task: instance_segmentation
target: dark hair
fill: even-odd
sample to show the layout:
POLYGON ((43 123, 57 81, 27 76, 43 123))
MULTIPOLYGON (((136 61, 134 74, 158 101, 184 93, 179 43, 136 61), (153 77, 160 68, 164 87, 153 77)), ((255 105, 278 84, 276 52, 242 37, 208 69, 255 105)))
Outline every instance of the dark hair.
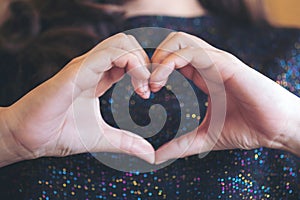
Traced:
POLYGON ((120 27, 120 20, 122 12, 112 9, 105 9, 99 4, 86 0, 81 1, 73 0, 32 0, 30 1, 15 1, 10 4, 10 15, 0 28, 0 71, 1 77, 0 82, 1 86, 0 95, 0 105, 8 105, 15 101, 34 87, 47 79, 58 71, 71 59, 79 55, 88 50, 100 41, 117 31, 116 27, 120 27))
MULTIPOLYGON (((127 0, 38 0, 19 0, 13 1, 10 5, 10 15, 0 28, 0 73, 1 75, 0 106, 11 104, 31 89, 47 79, 58 71, 71 59, 79 55, 88 50, 98 42, 114 33, 118 32, 118 28, 122 27, 123 12, 113 7, 108 7, 102 4, 108 3, 121 4, 127 0)), ((230 18, 234 16, 239 15, 238 19, 245 21, 249 21, 249 15, 247 14, 245 4, 239 0, 206 0, 200 0, 201 4, 213 13, 226 16, 230 18), (231 6, 234 5, 235 9, 231 6)))

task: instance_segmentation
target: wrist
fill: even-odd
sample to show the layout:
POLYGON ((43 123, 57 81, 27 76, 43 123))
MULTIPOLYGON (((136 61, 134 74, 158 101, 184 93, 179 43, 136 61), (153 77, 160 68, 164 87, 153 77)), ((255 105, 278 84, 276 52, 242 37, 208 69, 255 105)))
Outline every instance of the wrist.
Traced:
POLYGON ((36 157, 33 152, 32 152, 19 142, 16 136, 18 133, 15 131, 18 130, 16 116, 14 116, 13 112, 11 107, 0 107, 0 167, 1 167, 17 162, 24 160, 36 158, 36 157))
POLYGON ((8 123, 9 119, 8 112, 8 108, 1 107, 0 110, 0 167, 2 167, 9 164, 23 160, 23 159, 21 155, 18 150, 19 148, 15 140, 11 131, 10 123, 8 123))
POLYGON ((296 97, 294 103, 290 105, 289 106, 289 110, 288 121, 286 126, 287 128, 286 137, 281 141, 282 147, 282 149, 293 153, 294 154, 298 156, 300 156, 300 114, 299 116, 300 110, 300 98, 295 96, 296 97))

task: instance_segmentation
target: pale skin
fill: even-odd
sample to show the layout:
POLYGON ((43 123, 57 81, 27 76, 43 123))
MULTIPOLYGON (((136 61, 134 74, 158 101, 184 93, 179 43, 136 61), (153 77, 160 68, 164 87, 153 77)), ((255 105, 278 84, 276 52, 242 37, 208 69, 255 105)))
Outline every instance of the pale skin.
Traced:
POLYGON ((300 99, 271 80, 249 67, 232 55, 226 52, 216 49, 199 38, 185 33, 171 33, 162 43, 157 49, 152 58, 152 62, 160 65, 152 72, 150 80, 151 91, 158 91, 165 83, 170 73, 175 69, 179 69, 183 75, 190 79, 202 90, 210 96, 204 80, 198 70, 209 80, 215 78, 208 76, 215 70, 219 71, 223 81, 226 93, 227 107, 225 121, 223 129, 220 133, 208 133, 207 131, 210 121, 212 105, 208 104, 207 114, 199 128, 164 145, 156 151, 156 163, 160 163, 173 158, 177 158, 205 152, 212 150, 238 149, 251 149, 260 147, 264 147, 287 150, 293 152, 300 157, 300 138, 299 134, 300 126, 300 120, 299 116, 300 108, 300 99), (217 137, 216 141, 213 140, 217 137))
POLYGON ((135 155, 151 163, 154 163, 154 150, 152 146, 142 138, 132 133, 125 131, 113 128, 106 124, 99 113, 96 116, 98 123, 90 123, 90 119, 84 118, 88 114, 86 110, 79 114, 84 117, 76 120, 82 121, 86 120, 87 128, 92 131, 88 133, 80 133, 75 120, 74 105, 76 101, 80 101, 82 108, 91 102, 99 106, 98 98, 127 72, 132 76, 132 83, 137 93, 144 98, 148 98, 150 94, 148 85, 148 81, 150 74, 146 67, 149 60, 141 47, 133 37, 123 34, 118 34, 102 42, 89 52, 79 57, 74 59, 62 69, 59 73, 30 92, 14 104, 5 108, 1 108, 0 122, 1 138, 0 165, 3 166, 20 160, 37 158, 43 156, 63 156, 87 152, 114 152, 125 153, 135 155))
POLYGON ((125 16, 128 17, 132 17, 142 15, 164 15, 168 16, 187 17, 192 17, 204 15, 206 13, 205 11, 199 3, 198 0, 176 0, 176 4, 173 0, 163 0, 165 1, 157 0, 130 0, 125 2, 125 3, 122 7, 125 11, 125 16))
MULTIPOLYGON (((263 146, 264 147, 286 150, 300 156, 300 120, 299 116, 300 108, 300 99, 266 77, 252 69, 229 53, 216 49, 199 38, 185 33, 173 33, 166 38, 158 48, 151 59, 147 57, 144 51, 133 37, 123 34, 118 34, 107 39, 85 54, 73 60, 54 76, 33 90, 11 106, 0 109, 0 167, 26 159, 32 159, 44 156, 64 156, 86 152, 116 152, 134 155, 151 163, 161 163, 169 159, 183 157, 212 150, 236 149, 251 149, 263 146), (153 148, 146 140, 126 131, 115 129, 106 124, 99 113, 94 114, 99 123, 91 127, 88 120, 83 118, 78 120, 84 121, 91 130, 83 134, 79 131, 74 120, 74 105, 78 101, 84 105, 90 103, 98 104, 98 98, 114 83, 120 80, 125 73, 129 72, 136 92, 143 98, 147 99, 151 91, 156 92, 164 85, 173 69, 180 69, 182 74, 193 81, 203 91, 210 95, 198 70, 208 74, 206 78, 213 79, 209 74, 210 69, 216 69, 220 72, 226 90, 227 104, 225 123, 216 144, 210 141, 216 133, 207 133, 207 128, 210 122, 210 112, 211 108, 209 103, 206 117, 198 129, 164 145, 155 152, 153 148), (149 62, 161 64, 151 72, 146 68, 149 62), (101 129, 101 133, 95 131, 101 129)), ((203 15, 203 9, 194 6, 195 15, 203 15)), ((186 10, 182 9, 178 15, 183 15, 186 10)), ((152 11, 146 13, 156 14, 154 6, 152 11)), ((127 5, 129 14, 131 5, 127 5)), ((131 1, 141 3, 146 1, 131 1)))

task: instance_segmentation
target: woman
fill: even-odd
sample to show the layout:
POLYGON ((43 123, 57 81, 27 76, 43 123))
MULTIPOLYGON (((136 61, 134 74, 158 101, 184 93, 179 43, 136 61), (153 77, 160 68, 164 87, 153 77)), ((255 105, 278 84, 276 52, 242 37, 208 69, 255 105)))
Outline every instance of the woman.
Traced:
MULTIPOLYGON (((133 84, 138 94, 147 99, 150 91, 158 91, 174 68, 180 69, 182 74, 189 78, 203 91, 207 92, 201 77, 195 73, 196 66, 213 66, 195 58, 205 49, 211 59, 221 73, 225 83, 228 105, 228 113, 222 134, 214 148, 218 150, 239 148, 251 149, 263 146, 291 151, 296 154, 299 152, 299 141, 297 133, 297 112, 299 99, 251 69, 237 59, 228 54, 218 50, 200 39, 184 33, 170 35, 159 47, 175 54, 170 54, 157 50, 151 58, 151 62, 164 64, 170 67, 157 67, 151 74, 134 63, 141 62, 142 66, 149 62, 144 52, 132 37, 120 34, 106 40, 98 45, 91 51, 72 61, 60 72, 11 107, 14 112, 3 110, 17 120, 21 118, 18 111, 31 104, 33 99, 37 99, 33 107, 25 109, 29 114, 39 104, 55 105, 52 101, 59 94, 61 86, 65 85, 61 92, 69 91, 71 81, 74 77, 72 72, 79 70, 79 63, 86 60, 102 60, 101 55, 93 57, 93 52, 106 51, 105 56, 119 56, 134 49, 139 49, 133 56, 121 57, 111 70, 104 68, 110 63, 104 63, 99 73, 108 70, 97 89, 99 96, 123 75, 124 70, 138 69, 132 75, 133 84), (264 101, 254 98, 266 92, 268 97, 264 101), (192 63, 188 63, 176 54, 190 59, 192 63), (296 135, 285 140, 286 136, 285 132, 296 135), (265 120, 263 124, 258 125, 256 119, 265 120), (275 98, 279 104, 268 102, 275 98), (282 109, 282 101, 286 105, 287 109, 282 109), (295 122, 280 119, 295 119, 295 122), (177 49, 181 45, 187 49, 177 49), (114 47, 113 51, 109 51, 108 47, 114 47), (120 40, 127 45, 121 46, 120 40), (145 87, 150 79, 149 88, 145 87), (272 117, 280 112, 279 117, 272 117), (49 88, 53 89, 55 95, 51 92, 49 88), (216 60, 223 61, 215 64, 216 60), (45 98, 33 98, 37 96, 45 98), (291 112, 290 106, 294 108, 291 112)), ((105 198, 115 197, 121 199, 127 199, 149 197, 170 199, 209 198, 255 198, 298 197, 296 171, 299 165, 298 158, 288 153, 260 148, 252 151, 225 151, 212 153, 203 159, 194 156, 184 160, 178 160, 173 164, 159 171, 146 174, 117 172, 99 165, 88 155, 77 156, 73 158, 55 159, 41 159, 18 164, 25 168, 21 173, 34 172, 37 176, 21 175, 27 181, 26 186, 18 185, 19 193, 9 194, 13 197, 34 198, 105 198), (46 170, 38 170, 38 166, 47 166, 46 170), (30 190, 40 191, 34 194, 30 190)), ((236 55, 257 70, 282 83, 286 83, 286 87, 292 91, 296 86, 298 78, 293 71, 300 65, 293 59, 299 50, 293 44, 299 37, 298 30, 285 30, 268 27, 260 29, 247 23, 246 18, 238 24, 231 22, 232 18, 224 19, 214 16, 205 16, 205 12, 201 5, 192 1, 187 1, 164 5, 153 2, 149 4, 145 1, 128 1, 124 6, 128 18, 124 23, 122 29, 149 26, 161 26, 192 33, 214 45, 236 55), (174 15, 171 17, 138 16, 143 14, 152 15, 174 15), (171 14, 157 7, 172 9, 171 14), (287 61, 291 68, 284 68, 287 61), (173 17, 180 15, 187 18, 173 17)), ((14 66, 21 64, 31 67, 37 83, 43 81, 45 74, 49 75, 54 72, 46 73, 53 61, 67 62, 63 58, 74 55, 65 55, 70 51, 61 50, 54 60, 46 50, 45 68, 34 70, 35 60, 40 60, 41 55, 31 53, 38 47, 45 47, 42 43, 54 38, 56 33, 60 33, 60 39, 64 32, 50 32, 46 27, 53 30, 68 31, 75 36, 88 40, 94 39, 89 45, 97 40, 97 26, 102 32, 107 31, 111 33, 120 32, 105 21, 98 20, 95 4, 85 3, 79 7, 78 3, 67 5, 75 7, 65 7, 64 2, 55 2, 56 10, 83 10, 79 18, 74 24, 67 20, 61 21, 63 14, 51 17, 46 11, 52 5, 41 5, 36 0, 32 8, 39 8, 46 14, 40 18, 44 25, 39 28, 34 26, 29 31, 22 34, 29 35, 28 40, 10 41, 3 44, 6 54, 19 56, 17 61, 7 59, 3 64, 14 66), (89 24, 84 21, 85 16, 89 19, 96 16, 89 24), (87 6, 91 12, 87 12, 81 6, 87 6), (64 23, 72 24, 67 30, 64 23), (81 33, 83 27, 89 31, 81 33)), ((20 137, 17 141, 22 141, 21 150, 15 149, 17 153, 2 151, 2 157, 12 154, 22 156, 10 160, 11 156, 6 159, 6 164, 22 159, 34 158, 44 155, 64 155, 83 152, 84 147, 62 142, 67 139, 49 140, 49 133, 42 134, 39 127, 20 128, 17 132, 20 137)), ((203 142, 202 136, 206 133, 209 116, 201 125, 198 132, 189 134, 164 146, 157 151, 155 158, 157 163, 180 156, 185 156, 206 151, 208 141, 203 142), (193 142, 184 155, 180 155, 184 142, 193 142), (197 139, 189 141, 190 136, 197 139)), ((139 138, 133 149, 118 140, 110 140, 90 147, 89 151, 120 151, 134 154, 146 152, 146 157, 142 154, 137 155, 149 162, 154 162, 154 152, 149 143, 139 138), (121 148, 111 148, 115 145, 121 148)), ((103 123, 104 129, 113 135, 111 139, 122 133, 128 141, 135 139, 131 135, 112 128, 103 123)), ((172 138, 160 134, 150 140, 154 146, 159 146, 172 138), (157 143, 156 138, 162 138, 157 143)), ((161 133, 174 132, 176 118, 168 122, 161 133)), ((107 107, 101 106, 104 118, 110 124, 115 125, 107 107)), ((25 118, 34 122, 38 120, 45 125, 42 129, 49 128, 43 117, 33 115, 31 119, 25 118)), ((83 80, 80 84, 78 95, 88 86, 83 80)), ((16 165, 2 169, 5 174, 20 166, 16 165)), ((24 94, 33 86, 28 84, 21 88, 24 94)), ((19 81, 25 83, 25 74, 21 71, 19 81)), ((28 12, 32 15, 29 22, 38 18, 35 12, 28 12)), ((50 106, 46 113, 61 110, 50 106)), ((102 97, 103 102, 108 102, 109 92, 102 97)), ((54 129, 62 121, 59 119, 52 123, 54 129)), ((5 142, 6 147, 15 142, 13 138, 5 142)), ((69 95, 60 95, 65 100, 59 102, 67 102, 69 95)), ((9 177, 13 183, 20 174, 14 174, 15 177, 9 177)), ((200 101, 204 94, 197 90, 200 101)), ((174 117, 178 110, 174 109, 170 111, 174 117)), ((62 105, 62 110, 66 109, 70 104, 62 105)), ((18 70, 28 70, 21 66, 18 70)), ((32 112, 44 115, 44 112, 32 112)), ((57 48, 53 48, 55 53, 57 55, 57 48)), ((81 51, 88 50, 82 47, 81 51)), ((76 141, 72 144, 81 144, 76 141)))

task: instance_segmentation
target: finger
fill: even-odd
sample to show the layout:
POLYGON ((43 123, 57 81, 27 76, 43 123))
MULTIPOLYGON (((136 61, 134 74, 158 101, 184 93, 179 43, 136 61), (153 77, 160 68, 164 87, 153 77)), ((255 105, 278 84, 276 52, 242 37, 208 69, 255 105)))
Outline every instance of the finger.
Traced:
MULTIPOLYGON (((138 95, 145 99, 148 99, 150 96, 150 91, 148 79, 150 78, 150 72, 148 71, 147 76, 138 76, 140 77, 134 76, 133 75, 131 80, 135 91, 138 95)), ((128 38, 131 44, 133 49, 135 49, 134 51, 130 51, 138 57, 141 63, 141 67, 149 70, 150 62, 149 58, 144 50, 140 45, 136 39, 131 35, 127 35, 128 38)), ((130 74, 131 76, 132 71, 127 71, 129 75, 130 74)))
POLYGON ((133 53, 139 58, 141 63, 143 63, 146 67, 150 62, 149 58, 148 56, 144 50, 138 42, 135 37, 131 35, 127 35, 128 39, 130 42, 131 43, 125 45, 130 45, 132 46, 128 46, 123 50, 127 50, 133 53), (133 49, 134 50, 129 50, 128 47, 133 49))
MULTIPOLYGON (((161 68, 160 69, 162 73, 166 70, 165 77, 170 75, 170 71, 171 73, 175 68, 176 67, 163 70, 162 68, 166 67, 161 63, 168 57, 175 52, 176 52, 182 49, 190 49, 194 48, 209 49, 216 49, 207 43, 200 39, 192 35, 187 34, 182 32, 177 32, 175 33, 171 33, 159 46, 152 57, 153 66, 153 73, 155 72, 157 68, 161 68)), ((165 84, 167 80, 167 78, 159 80, 159 81, 155 79, 159 79, 162 77, 158 77, 154 78, 156 76, 160 76, 157 74, 153 74, 151 75, 150 84, 151 91, 155 92, 161 89, 165 84)))
POLYGON ((204 79, 202 77, 195 68, 191 65, 187 65, 179 70, 181 74, 185 77, 190 80, 199 88, 206 94, 208 94, 208 89, 204 79))
MULTIPOLYGON (((150 86, 152 91, 154 92, 158 91, 164 86, 167 81, 170 74, 176 69, 181 69, 189 65, 193 67, 194 67, 191 62, 193 61, 193 54, 195 54, 195 49, 190 47, 186 47, 188 48, 178 50, 169 55, 162 61, 161 62, 152 73, 150 79, 150 86)), ((187 75, 192 76, 191 72, 196 72, 193 70, 186 70, 187 75)), ((202 55, 197 55, 200 56, 202 55)))
MULTIPOLYGON (((166 83, 170 74, 174 71, 175 67, 175 65, 163 65, 161 63, 159 67, 156 67, 155 71, 153 71, 150 77, 149 83, 151 91, 154 92, 156 92, 160 90, 166 83)), ((156 66, 156 64, 152 64, 152 66, 156 66)))
POLYGON ((171 54, 163 60, 161 65, 151 74, 150 82, 150 86, 152 91, 159 90, 167 80, 169 75, 171 74, 174 69, 182 69, 186 67, 190 69, 183 70, 193 81, 200 89, 207 93, 208 91, 207 85, 209 87, 209 91, 214 93, 219 91, 224 87, 224 82, 233 76, 240 65, 234 63, 230 55, 220 50, 211 49, 195 48, 191 47, 187 47, 171 54), (192 66, 195 70, 191 70, 192 66))
POLYGON ((149 58, 144 50, 135 38, 131 35, 127 35, 124 33, 119 33, 110 37, 105 40, 104 40, 92 49, 91 51, 98 51, 106 49, 112 47, 114 48, 118 48, 129 52, 134 54, 139 58, 140 62, 146 65, 146 64, 150 62, 149 59, 149 58))
POLYGON ((75 85, 74 96, 79 95, 82 91, 90 89, 97 87, 97 93, 99 94, 104 92, 107 87, 113 84, 117 80, 122 77, 122 70, 114 70, 119 73, 115 75, 108 72, 113 66, 117 68, 128 69, 131 71, 131 76, 135 78, 139 78, 145 80, 149 77, 149 71, 141 66, 138 58, 133 54, 127 51, 121 49, 109 47, 107 49, 99 51, 93 51, 86 55, 79 63, 75 63, 76 67, 74 68, 70 66, 68 70, 64 70, 64 74, 61 74, 61 81, 66 81, 66 76, 72 76, 76 78, 76 79, 70 82, 75 85))
MULTIPOLYGON (((127 68, 131 68, 130 75, 131 75, 131 79, 136 81, 133 81, 133 85, 134 83, 136 88, 139 88, 140 96, 143 98, 149 98, 150 94, 150 91, 148 85, 148 80, 150 76, 149 71, 145 70, 145 68, 133 66, 132 68, 132 62, 128 61, 127 68)), ((109 70, 105 72, 99 83, 97 87, 97 96, 100 96, 115 83, 122 79, 124 75, 126 72, 125 68, 122 68, 114 67, 109 70)), ((129 55, 124 55, 113 62, 117 66, 123 66, 125 61, 130 57, 134 57, 134 55, 128 56, 129 55)))
POLYGON ((102 96, 108 89, 112 87, 112 85, 120 80, 121 80, 125 73, 125 69, 124 68, 120 68, 114 67, 109 70, 105 72, 103 76, 99 82, 97 87, 96 90, 96 96, 102 96))
POLYGON ((156 152, 155 156, 156 160, 155 163, 158 164, 162 163, 170 159, 174 159, 181 158, 192 155, 197 154, 202 154, 202 157, 212 150, 220 150, 231 149, 235 146, 230 142, 228 142, 228 138, 223 137, 223 125, 222 114, 218 113, 218 109, 213 108, 212 104, 212 100, 209 96, 208 101, 208 106, 206 114, 200 126, 192 131, 175 139, 174 139, 160 147, 156 152), (216 115, 216 109, 218 115, 216 115))
POLYGON ((165 57, 171 53, 173 52, 171 50, 169 51, 165 48, 164 47, 166 43, 170 43, 169 42, 177 32, 173 32, 169 34, 157 47, 153 54, 151 59, 152 63, 159 63, 163 60, 161 59, 165 57), (159 55, 158 57, 158 53, 159 54, 161 53, 164 55, 159 55), (162 51, 164 49, 167 51, 162 51))
MULTIPOLYGON (((114 128, 108 125, 104 120, 99 111, 100 107, 99 99, 91 98, 83 96, 76 99, 73 104, 73 112, 69 114, 74 115, 74 125, 76 128, 77 137, 80 139, 80 143, 85 149, 79 148, 78 152, 108 152, 125 153, 136 156, 150 163, 154 163, 154 150, 152 146, 146 140, 141 137, 129 132, 114 128)), ((71 146, 76 146, 76 144, 71 144, 71 146)))
POLYGON ((195 130, 171 141, 165 144, 158 149, 155 153, 155 162, 156 164, 160 164, 167 161, 171 159, 176 159, 185 157, 189 156, 206 152, 208 152, 213 149, 214 145, 214 144, 208 136, 208 135, 204 130, 200 130, 196 129, 195 130))
POLYGON ((153 63, 161 63, 167 56, 176 51, 188 47, 192 47, 197 48, 197 47, 205 49, 211 49, 215 48, 213 47, 204 41, 197 37, 183 32, 172 32, 174 33, 170 33, 168 37, 158 46, 151 59, 153 63))
POLYGON ((94 149, 93 147, 92 151, 97 152, 101 151, 108 152, 119 153, 123 153, 136 156, 148 162, 153 164, 155 160, 155 151, 151 144, 149 143, 143 138, 130 132, 110 127, 107 124, 104 129, 104 133, 101 139, 96 143, 94 149))
MULTIPOLYGON (((129 60, 126 66, 126 70, 127 72, 131 77, 132 83, 135 90, 142 98, 146 99, 150 97, 149 81, 148 81, 150 77, 150 73, 146 67, 146 64, 144 63, 139 62, 138 64, 129 60)), ((127 55, 121 56, 123 57, 113 62, 115 63, 114 64, 118 66, 122 66, 125 64, 122 62, 126 61, 126 58, 127 55), (124 57, 125 57, 123 60, 122 58, 124 57)), ((129 54, 136 56, 137 59, 140 60, 139 59, 136 54, 134 54, 130 52, 129 54)))
MULTIPOLYGON (((138 95, 144 99, 149 99, 151 92, 149 86, 148 79, 137 79, 133 77, 131 78, 132 84, 133 86, 135 91, 138 95)), ((149 76, 150 78, 150 73, 149 76)))
POLYGON ((131 74, 132 78, 132 82, 134 89, 138 95, 139 95, 143 98, 147 99, 150 95, 150 92, 148 80, 150 76, 150 72, 147 70, 147 66, 148 68, 150 62, 148 57, 144 50, 137 41, 132 35, 127 35, 123 33, 119 33, 104 41, 95 47, 92 51, 97 51, 105 49, 111 47, 119 48, 123 50, 125 50, 135 55, 136 55, 139 60, 141 69, 137 70, 138 71, 144 71, 144 73, 140 77, 138 73, 139 72, 132 72, 132 70, 136 70, 136 68, 131 68, 130 65, 127 69, 126 67, 126 71, 130 76, 131 74), (133 73, 133 75, 136 74, 136 76, 132 76, 133 73))

